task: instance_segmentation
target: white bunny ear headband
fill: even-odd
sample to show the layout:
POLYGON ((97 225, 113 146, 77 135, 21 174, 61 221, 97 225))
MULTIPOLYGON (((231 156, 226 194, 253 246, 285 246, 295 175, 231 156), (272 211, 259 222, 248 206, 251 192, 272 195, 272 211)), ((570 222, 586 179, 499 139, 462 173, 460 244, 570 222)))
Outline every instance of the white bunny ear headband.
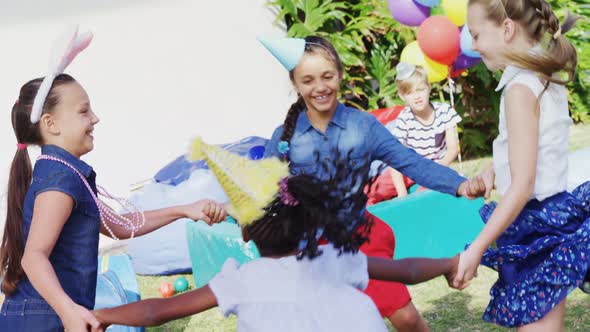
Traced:
POLYGON ((30 117, 30 121, 34 124, 39 121, 45 101, 55 78, 59 75, 63 73, 66 68, 80 52, 88 47, 93 37, 92 33, 88 32, 79 35, 77 25, 67 28, 53 44, 49 62, 49 68, 48 72, 39 88, 34 100, 30 117))
POLYGON ((416 69, 416 65, 404 62, 399 62, 397 66, 396 67, 397 73, 396 80, 401 81, 405 80, 411 77, 414 73, 416 69))

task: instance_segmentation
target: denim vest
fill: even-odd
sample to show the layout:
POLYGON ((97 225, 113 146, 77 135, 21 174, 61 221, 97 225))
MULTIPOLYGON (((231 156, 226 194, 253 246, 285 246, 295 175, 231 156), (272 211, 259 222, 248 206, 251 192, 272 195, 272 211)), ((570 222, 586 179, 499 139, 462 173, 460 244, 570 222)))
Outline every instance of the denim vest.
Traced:
MULTIPOLYGON (((32 182, 24 200, 23 209, 23 227, 24 241, 26 242, 32 221, 35 198, 41 193, 49 191, 58 191, 66 194, 73 198, 75 204, 60 234, 50 255, 49 260, 64 291, 74 302, 89 309, 93 309, 96 295, 97 267, 100 221, 99 212, 95 202, 83 182, 73 170, 58 162, 49 160, 38 160, 34 166, 32 182)), ((20 316, 22 321, 27 320, 26 316, 55 313, 33 286, 27 277, 17 284, 17 290, 5 299, 0 316, 0 327, 6 327, 7 319, 13 323, 9 327, 19 330, 27 327, 31 328, 35 326, 17 322, 14 318, 20 316)), ((58 146, 46 145, 42 147, 42 154, 56 157, 70 164, 84 176, 96 195, 95 173, 89 165, 58 146)), ((42 328, 53 330, 47 326, 37 326, 42 328)))

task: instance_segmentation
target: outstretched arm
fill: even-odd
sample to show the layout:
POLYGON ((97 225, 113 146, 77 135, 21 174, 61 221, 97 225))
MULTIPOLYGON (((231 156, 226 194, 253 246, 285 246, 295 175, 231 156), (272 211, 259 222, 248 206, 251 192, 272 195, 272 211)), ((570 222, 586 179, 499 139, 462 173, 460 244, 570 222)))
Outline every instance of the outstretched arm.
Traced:
POLYGON ((433 259, 425 258, 409 258, 397 260, 393 260, 375 257, 367 257, 369 278, 386 281, 393 281, 408 284, 415 284, 427 281, 444 274, 450 286, 456 273, 459 260, 459 254, 452 258, 433 259))
MULTIPOLYGON (((480 233, 467 250, 461 254, 461 264, 455 283, 457 285, 470 280, 475 276, 482 257, 487 248, 506 230, 519 215, 534 191, 536 174, 539 130, 539 111, 532 106, 538 103, 537 97, 529 87, 520 83, 516 83, 505 92, 505 110, 508 135, 508 146, 510 173, 510 184, 496 208, 480 233)), ((488 189, 492 176, 488 168, 488 189)))
POLYGON ((382 161, 403 174, 425 187, 455 196, 458 195, 470 197, 483 195, 483 192, 479 193, 475 187, 472 188, 471 183, 450 168, 438 164, 419 155, 413 150, 404 146, 382 125, 375 119, 371 119, 368 128, 372 138, 370 142, 373 159, 382 161))
POLYGON ((148 299, 117 307, 93 311, 94 316, 101 322, 101 329, 97 329, 92 331, 100 331, 112 324, 117 324, 131 326, 157 326, 172 320, 181 318, 202 312, 211 308, 217 306, 217 300, 209 286, 207 285, 203 287, 174 297, 163 299, 148 299))
MULTIPOLYGON (((202 220, 210 224, 222 221, 226 218, 225 209, 223 205, 212 200, 205 199, 186 205, 181 205, 144 212, 145 220, 145 225, 135 232, 134 236, 141 236, 149 233, 182 218, 187 218, 195 220, 202 220)), ((107 221, 109 227, 117 238, 122 239, 130 238, 131 232, 123 226, 111 223, 107 221)), ((100 233, 102 234, 111 237, 110 233, 102 223, 100 233)), ((126 218, 131 218, 133 214, 123 214, 122 216, 126 218)))

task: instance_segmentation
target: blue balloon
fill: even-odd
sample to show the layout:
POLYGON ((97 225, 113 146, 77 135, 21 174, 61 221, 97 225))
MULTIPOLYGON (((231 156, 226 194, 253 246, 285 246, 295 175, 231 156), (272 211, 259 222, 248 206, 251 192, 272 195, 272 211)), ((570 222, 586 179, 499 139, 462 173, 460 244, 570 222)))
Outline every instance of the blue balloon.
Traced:
POLYGON ((473 66, 477 64, 481 61, 481 58, 473 58, 461 53, 457 58, 455 61, 453 65, 453 69, 457 70, 466 69, 473 66))
POLYGON ((438 5, 440 2, 440 0, 414 0, 415 2, 420 4, 424 6, 430 7, 434 7, 438 5))
POLYGON ((469 57, 475 58, 479 58, 481 57, 479 53, 475 51, 472 50, 472 37, 469 31, 467 24, 465 24, 462 29, 460 36, 460 43, 461 53, 469 57))

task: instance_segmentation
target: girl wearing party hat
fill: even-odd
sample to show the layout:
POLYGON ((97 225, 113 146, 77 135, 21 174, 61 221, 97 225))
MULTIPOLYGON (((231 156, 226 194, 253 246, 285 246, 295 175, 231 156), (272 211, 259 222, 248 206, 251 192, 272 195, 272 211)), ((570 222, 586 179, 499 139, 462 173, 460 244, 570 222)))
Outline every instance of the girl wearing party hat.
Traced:
MULTIPOLYGON (((275 156, 290 162, 291 174, 308 174, 322 178, 335 167, 329 163, 334 160, 335 154, 352 150, 352 170, 375 160, 381 160, 423 186, 452 195, 461 195, 471 198, 484 193, 482 180, 468 181, 452 170, 422 157, 412 150, 404 146, 382 125, 370 114, 345 106, 338 102, 337 96, 343 74, 343 66, 333 46, 323 38, 311 36, 304 39, 294 38, 285 38, 272 40, 260 39, 262 43, 283 65, 289 72, 289 76, 298 94, 298 100, 290 107, 283 125, 275 130, 265 150, 266 157, 275 156), (324 162, 329 166, 326 173, 319 163, 324 162)), ((412 303, 406 285, 377 281, 370 281, 366 291, 378 307, 382 316, 387 317, 398 331, 423 331, 429 330, 412 303)), ((391 228, 377 218, 373 217, 374 223, 368 242, 359 249, 369 256, 376 256, 392 259, 394 255, 395 240, 391 228)))
POLYGON ((18 144, 9 175, 7 217, 0 252, 0 278, 5 299, 0 312, 0 331, 20 332, 39 331, 87 331, 88 325, 98 326, 98 321, 88 312, 94 307, 96 287, 99 232, 113 238, 127 238, 148 233, 180 218, 205 219, 213 222, 222 220, 225 214, 221 205, 207 201, 142 213, 131 207, 123 206, 130 213, 118 215, 97 198, 96 173, 80 158, 94 148, 93 130, 99 120, 92 110, 87 93, 79 83, 63 72, 76 55, 88 46, 92 38, 91 34, 78 34, 77 26, 67 30, 55 44, 47 76, 29 81, 21 88, 19 96, 12 108, 12 123, 18 144), (27 148, 30 144, 41 146, 41 156, 32 170, 27 148))
POLYGON ((357 251, 366 238, 372 223, 360 213, 350 214, 344 222, 336 213, 342 209, 359 210, 364 208, 367 199, 362 190, 350 193, 347 186, 340 186, 347 179, 351 179, 360 186, 366 182, 367 169, 348 170, 351 161, 348 157, 333 161, 339 169, 323 182, 306 174, 289 176, 288 164, 275 158, 252 161, 216 147, 208 145, 197 139, 192 147, 192 157, 196 159, 204 158, 226 192, 231 204, 228 211, 240 224, 244 241, 253 240, 262 257, 239 266, 231 257, 219 273, 205 287, 171 298, 145 300, 114 308, 95 311, 95 315, 102 324, 101 330, 112 324, 140 326, 152 326, 204 311, 218 305, 225 315, 236 314, 238 319, 238 331, 327 332, 388 331, 383 320, 370 298, 358 290, 367 287, 369 277, 408 283, 418 283, 443 274, 449 279, 453 276, 458 259, 408 259, 396 261, 368 257, 357 251), (319 245, 316 235, 320 229, 330 244, 319 245))

